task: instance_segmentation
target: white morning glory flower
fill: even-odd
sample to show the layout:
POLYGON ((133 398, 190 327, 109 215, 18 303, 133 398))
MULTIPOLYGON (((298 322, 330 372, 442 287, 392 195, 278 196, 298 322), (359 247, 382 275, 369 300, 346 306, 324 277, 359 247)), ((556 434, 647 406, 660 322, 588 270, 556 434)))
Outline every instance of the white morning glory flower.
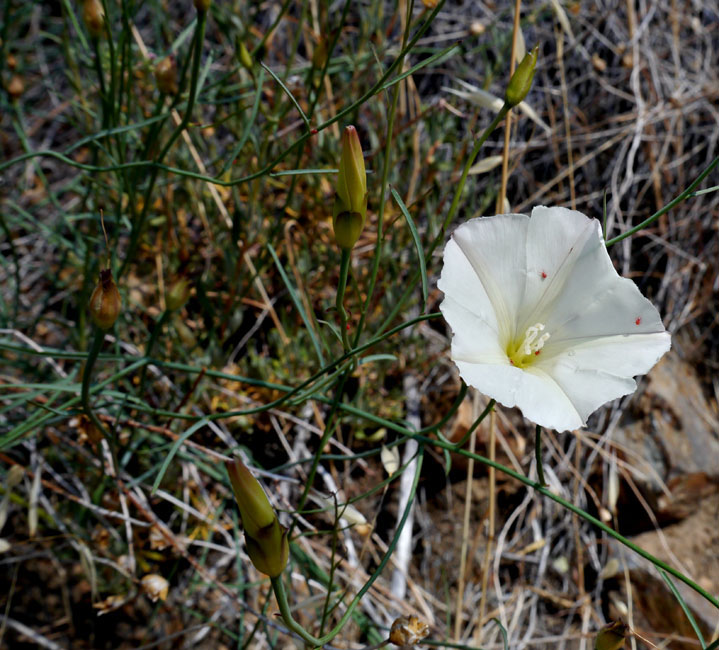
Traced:
POLYGON ((465 382, 507 407, 519 406, 525 417, 542 426, 560 431, 582 427, 591 413, 604 403, 635 391, 634 375, 646 373, 670 347, 670 335, 666 332, 658 312, 630 280, 617 275, 605 247, 599 222, 576 211, 555 207, 535 207, 531 216, 511 214, 473 219, 457 228, 445 249, 443 270, 438 285, 445 295, 440 309, 453 331, 451 354, 465 382))

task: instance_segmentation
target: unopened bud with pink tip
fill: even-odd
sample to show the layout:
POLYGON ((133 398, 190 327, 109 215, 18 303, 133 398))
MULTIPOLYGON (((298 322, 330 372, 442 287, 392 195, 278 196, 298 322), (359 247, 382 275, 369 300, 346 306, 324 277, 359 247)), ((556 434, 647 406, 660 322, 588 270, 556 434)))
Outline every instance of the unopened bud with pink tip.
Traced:
POLYGON ((289 548, 286 530, 281 526, 276 514, 260 484, 238 457, 231 461, 227 461, 226 465, 233 491, 239 508, 245 535, 247 552, 254 566, 260 571, 274 578, 281 574, 288 562, 289 548))

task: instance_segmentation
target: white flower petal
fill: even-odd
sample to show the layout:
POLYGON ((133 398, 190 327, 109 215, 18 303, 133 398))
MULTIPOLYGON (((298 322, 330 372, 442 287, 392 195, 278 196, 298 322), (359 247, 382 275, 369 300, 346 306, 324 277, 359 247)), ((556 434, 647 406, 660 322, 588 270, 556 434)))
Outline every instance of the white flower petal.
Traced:
POLYGON ((497 363, 504 364, 508 363, 506 351, 501 347, 496 330, 485 320, 470 311, 452 297, 447 296, 440 306, 442 312, 446 320, 451 323, 454 334, 452 341, 452 358, 456 360, 462 360, 474 363, 497 363))
MULTIPOLYGON (((496 335, 499 330, 493 305, 485 289, 483 284, 466 255, 453 239, 448 242, 444 252, 444 264, 438 284, 438 288, 447 296, 439 308, 445 312, 445 303, 450 298, 463 307, 483 320, 496 335)), ((451 323, 452 322, 445 313, 445 318, 451 323)))
POLYGON ((659 333, 664 332, 664 327, 657 311, 650 301, 643 297, 637 287, 631 280, 617 276, 612 268, 613 277, 604 276, 604 280, 597 279, 597 288, 590 301, 584 301, 580 309, 571 304, 571 297, 581 290, 579 278, 573 278, 568 284, 565 292, 555 303, 552 317, 549 322, 556 343, 572 344, 573 341, 581 342, 582 338, 622 335, 633 335, 659 333))
POLYGON ((631 393, 636 389, 636 382, 630 377, 624 377, 589 368, 577 368, 573 363, 568 363, 562 358, 552 367, 551 374, 547 373, 561 389, 567 397, 580 417, 583 426, 591 413, 607 402, 631 393))
MULTIPOLYGON (((581 264, 585 266, 588 253, 601 245, 597 222, 578 212, 563 208, 539 206, 533 209, 527 234, 526 291, 519 322, 520 330, 525 329, 536 322, 556 321, 557 313, 555 302, 567 292, 567 286, 573 277, 579 280, 578 290, 565 303, 580 311, 583 303, 592 299, 593 293, 588 283, 594 278, 586 275, 586 270, 574 268, 581 264)), ((595 263, 594 257, 589 255, 591 263, 595 263)), ((604 255, 609 262, 608 254, 603 250, 604 255)))
POLYGON ((539 368, 533 368, 529 371, 516 368, 510 365, 479 364, 469 363, 454 359, 464 381, 506 407, 518 407, 526 418, 544 427, 562 431, 580 428, 585 421, 564 390, 548 375, 539 368))
POLYGON ((565 342, 559 345, 561 349, 561 356, 552 354, 552 345, 547 344, 543 350, 546 355, 538 364, 551 375, 553 365, 560 362, 576 372, 588 369, 607 373, 622 377, 629 377, 647 373, 671 346, 671 336, 665 332, 630 335, 621 335, 582 339, 574 345, 567 347, 565 342))
MULTIPOLYGON (((510 215, 473 219, 458 227, 453 234, 453 240, 470 263, 493 307, 501 340, 505 341, 515 335, 516 317, 524 299, 526 272, 526 240, 529 218, 525 215, 510 215)), ((454 287, 448 287, 449 292, 444 288, 445 294, 453 295, 454 287)))

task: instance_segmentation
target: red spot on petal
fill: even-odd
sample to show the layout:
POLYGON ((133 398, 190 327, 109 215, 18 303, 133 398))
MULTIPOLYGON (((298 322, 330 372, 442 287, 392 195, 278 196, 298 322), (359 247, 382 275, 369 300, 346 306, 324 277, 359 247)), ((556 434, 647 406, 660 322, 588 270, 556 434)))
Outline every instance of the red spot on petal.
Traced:
POLYGON ((546 279, 547 277, 547 273, 544 271, 542 271, 541 274, 542 279, 546 279))
POLYGON ((635 321, 635 325, 639 326, 641 323, 641 319, 639 316, 635 321))
POLYGON ((536 355, 534 356, 538 356, 540 354, 541 350, 536 350, 534 354, 536 355))
POLYGON ((513 365, 514 365, 514 361, 512 359, 508 359, 510 360, 510 364, 513 365))

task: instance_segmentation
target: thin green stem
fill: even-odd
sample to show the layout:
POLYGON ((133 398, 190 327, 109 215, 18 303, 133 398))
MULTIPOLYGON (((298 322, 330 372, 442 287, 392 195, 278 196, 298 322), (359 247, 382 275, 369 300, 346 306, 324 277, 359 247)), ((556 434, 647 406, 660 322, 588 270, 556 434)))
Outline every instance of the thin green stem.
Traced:
POLYGON ((90 350, 88 354, 83 374, 81 393, 81 403, 84 411, 93 424, 109 443, 111 439, 111 436, 104 425, 94 412, 90 404, 90 388, 93 368, 104 340, 105 332, 94 326, 94 335, 90 350))
MULTIPOLYGON (((495 399, 490 399, 490 400, 486 407, 473 423, 468 430, 460 440, 454 444, 455 449, 461 449, 479 425, 493 409, 496 403, 495 399)), ((435 425, 436 428, 439 425, 435 425)))
MULTIPOLYGON (((317 452, 314 456, 305 484, 304 488, 297 505, 296 511, 301 512, 307 500, 316 475, 322 453, 328 442, 331 436, 335 426, 335 422, 344 389, 345 384, 350 372, 348 367, 339 378, 337 387, 326 422, 324 431, 319 443, 317 452)), ((295 524, 294 520, 289 531, 290 536, 295 524)))
POLYGON ((711 172, 719 163, 719 157, 716 157, 685 190, 674 199, 641 223, 622 234, 607 241, 606 246, 608 247, 625 239, 638 232, 651 224, 664 214, 683 201, 690 196, 695 189, 711 172))
POLYGON ((343 248, 341 252, 340 272, 337 292, 336 297, 336 308, 339 315, 341 334, 343 345, 345 355, 352 349, 349 340, 347 332, 348 326, 348 317, 344 305, 344 298, 346 290, 351 254, 351 250, 343 248))
POLYGON ((414 439, 421 443, 438 447, 454 452, 494 468, 532 488, 544 496, 554 501, 600 529, 608 535, 646 559, 657 567, 662 569, 674 576, 703 597, 719 610, 719 598, 712 595, 688 577, 643 549, 598 519, 572 503, 555 494, 545 487, 526 476, 498 462, 478 454, 462 449, 458 449, 451 443, 429 437, 412 431, 389 420, 369 414, 348 404, 339 404, 340 409, 350 414, 358 416, 414 439))
POLYGON ((186 128, 191 118, 196 99, 200 65, 207 17, 207 11, 199 11, 193 44, 194 52, 190 80, 190 86, 187 105, 180 122, 155 160, 150 179, 145 194, 142 210, 137 220, 133 225, 127 253, 118 273, 118 277, 122 276, 135 255, 151 201, 151 197, 160 167, 162 161, 174 143, 186 128))
MULTIPOLYGON (((136 168, 145 167, 164 171, 222 186, 233 186, 245 183, 265 175, 273 169, 291 153, 303 147, 309 138, 314 137, 314 133, 304 133, 290 146, 262 168, 243 177, 226 181, 213 177, 161 164, 156 161, 139 161, 105 167, 99 167, 78 162, 67 156, 51 150, 43 150, 24 154, 6 162, 0 163, 0 171, 10 166, 34 157, 51 157, 60 160, 73 167, 87 171, 106 172, 127 168, 136 168)), ((399 63, 399 58, 411 51, 416 43, 428 29, 434 18, 444 5, 444 0, 438 3, 398 57, 381 77, 367 92, 324 122, 316 127, 318 132, 325 129, 354 111, 372 97, 383 89, 399 63)))
POLYGON ((537 468, 538 481, 542 487, 547 487, 544 475, 542 459, 542 442, 541 437, 542 429, 540 425, 536 425, 535 432, 535 456, 537 468))
POLYGON ((469 156, 466 161, 459 181, 457 185, 453 199, 439 235, 435 240, 429 250, 427 256, 428 259, 431 254, 439 243, 443 238, 444 234, 451 223, 457 211, 461 198, 468 174, 481 148, 484 144, 491 133, 496 129, 506 116, 511 107, 506 101, 500 110, 489 125, 477 140, 469 156))
MULTIPOLYGON (((389 115, 386 134, 382 176, 380 188, 380 196, 378 208, 377 227, 377 237, 369 283, 366 298, 361 313, 354 339, 355 345, 359 342, 373 296, 381 260, 384 241, 384 231, 383 227, 386 195, 393 142, 393 131, 399 97, 402 89, 402 84, 396 84, 389 115)), ((413 2, 407 4, 407 23, 403 38, 402 46, 404 51, 409 35, 411 13, 413 2)), ((398 70, 401 74, 404 59, 403 53, 399 58, 398 70)))
MULTIPOLYGON (((170 312, 166 309, 158 318, 155 323, 148 343, 144 353, 144 357, 150 357, 165 323, 169 316, 170 312)), ((144 365, 141 371, 138 394, 141 399, 144 394, 144 390, 146 379, 147 365, 144 365)))
POLYGON ((94 62, 100 88, 100 96, 102 107, 102 126, 104 130, 108 128, 109 119, 109 105, 111 100, 108 96, 102 66, 99 44, 99 39, 93 38, 92 40, 94 52, 94 62))
MULTIPOLYGON (((313 647, 320 647, 330 642, 343 628, 364 596, 381 574, 395 550, 400 534, 408 518, 414 499, 410 496, 394 535, 388 546, 386 551, 374 572, 348 605, 343 615, 333 629, 325 635, 319 638, 315 637, 308 632, 298 623, 294 619, 287 599, 287 595, 281 577, 271 579, 272 584, 277 600, 281 615, 288 627, 313 647)), ((424 446, 420 445, 416 458, 417 466, 409 495, 415 495, 421 473, 421 469, 424 455, 424 446)))
MULTIPOLYGON (((505 102, 500 110, 478 139, 465 163, 460 179, 456 187, 454 197, 441 228, 427 250, 425 257, 428 264, 431 260, 432 255, 437 246, 444 241, 446 231, 453 219, 457 211, 465 183, 470 169, 480 150, 490 135, 500 124, 511 107, 505 102)), ((407 284, 405 290, 397 301, 377 331, 381 333, 390 325, 414 291, 420 278, 420 273, 418 269, 407 284)))
POLYGON ((288 602, 287 595, 281 576, 271 578, 271 582, 282 618, 289 629, 297 634, 306 642, 312 646, 316 647, 321 645, 320 640, 309 633, 298 623, 294 619, 288 602))

